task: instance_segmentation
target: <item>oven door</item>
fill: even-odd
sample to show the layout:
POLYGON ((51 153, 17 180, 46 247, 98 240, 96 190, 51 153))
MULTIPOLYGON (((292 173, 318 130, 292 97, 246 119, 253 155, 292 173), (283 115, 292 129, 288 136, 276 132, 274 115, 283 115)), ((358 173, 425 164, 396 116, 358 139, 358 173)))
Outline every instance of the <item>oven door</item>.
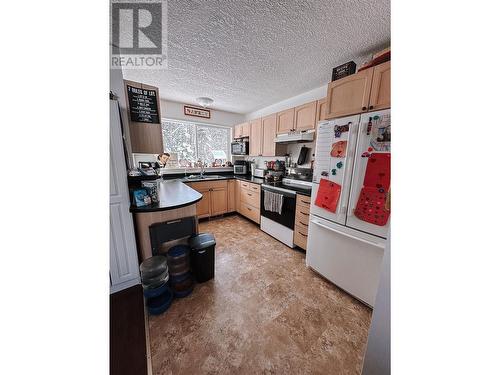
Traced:
POLYGON ((271 220, 289 228, 293 230, 295 221, 296 193, 289 190, 276 187, 272 187, 264 185, 261 185, 262 192, 261 195, 261 215, 271 220), (283 195, 283 204, 282 209, 280 214, 276 212, 266 211, 264 204, 264 198, 266 190, 275 193, 283 195))

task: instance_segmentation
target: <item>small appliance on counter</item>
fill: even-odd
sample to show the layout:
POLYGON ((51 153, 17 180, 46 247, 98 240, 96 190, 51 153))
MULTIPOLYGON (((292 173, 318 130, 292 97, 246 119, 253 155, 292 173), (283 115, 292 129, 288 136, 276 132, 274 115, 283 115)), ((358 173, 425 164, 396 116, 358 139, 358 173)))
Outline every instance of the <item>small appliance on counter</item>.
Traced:
POLYGON ((264 178, 268 172, 268 170, 266 169, 259 168, 255 168, 253 172, 253 176, 261 178, 264 178))
POLYGON ((245 175, 247 174, 247 162, 243 160, 236 160, 234 163, 234 168, 233 166, 234 174, 245 175))
POLYGON ((237 142, 232 142, 231 145, 231 154, 234 155, 248 155, 249 153, 249 142, 247 141, 239 141, 237 142))

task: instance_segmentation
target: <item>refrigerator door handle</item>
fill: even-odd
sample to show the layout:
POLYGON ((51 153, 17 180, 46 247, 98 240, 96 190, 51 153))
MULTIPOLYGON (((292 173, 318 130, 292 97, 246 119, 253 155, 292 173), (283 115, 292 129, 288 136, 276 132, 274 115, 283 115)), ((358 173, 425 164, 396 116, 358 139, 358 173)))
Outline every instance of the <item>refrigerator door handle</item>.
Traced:
POLYGON ((356 237, 352 235, 342 232, 336 230, 313 219, 311 219, 311 222, 323 228, 334 232, 342 235, 346 237, 366 243, 366 244, 374 246, 383 249, 385 249, 385 245, 379 243, 375 243, 371 241, 366 240, 362 238, 356 237))

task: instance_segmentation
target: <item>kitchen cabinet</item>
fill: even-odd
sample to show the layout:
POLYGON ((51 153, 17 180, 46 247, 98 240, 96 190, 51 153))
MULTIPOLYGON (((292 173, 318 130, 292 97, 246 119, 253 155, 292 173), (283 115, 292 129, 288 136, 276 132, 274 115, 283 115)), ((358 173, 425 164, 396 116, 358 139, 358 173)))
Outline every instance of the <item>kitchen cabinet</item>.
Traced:
POLYGON ((235 125, 234 129, 234 133, 233 138, 238 138, 249 137, 250 135, 250 124, 247 122, 244 123, 235 125))
POLYGON ((277 132, 278 134, 287 133, 293 130, 295 126, 295 118, 294 113, 295 115, 295 108, 291 108, 277 113, 277 132))
MULTIPOLYGON (((125 92, 129 125, 129 133, 131 145, 131 151, 134 153, 158 154, 163 152, 163 140, 161 123, 145 123, 132 121, 130 114, 128 91, 127 86, 154 91, 156 95, 156 99, 160 97, 158 88, 156 87, 132 81, 124 80, 125 92)), ((161 119, 161 110, 159 101, 157 102, 158 114, 158 118, 161 119)))
POLYGON ((242 213, 240 211, 241 193, 241 181, 239 180, 235 180, 235 209, 238 213, 242 213))
POLYGON ((231 212, 236 211, 235 198, 236 184, 236 180, 228 180, 227 184, 228 186, 228 195, 227 212, 231 212))
POLYGON ((196 203, 196 209, 198 218, 202 218, 220 215, 228 212, 228 180, 222 181, 214 181, 194 182, 187 184, 192 188, 202 194, 202 199, 196 203))
POLYGON ((260 118, 249 122, 250 129, 249 146, 249 156, 262 156, 262 119, 260 118))
POLYGON ((332 82, 328 85, 327 96, 327 112, 326 116, 328 119, 360 113, 366 111, 368 107, 370 91, 373 74, 373 68, 369 68, 360 72, 332 82))
POLYGON ((306 130, 315 129, 316 123, 316 117, 317 101, 312 101, 312 102, 301 105, 294 108, 294 126, 293 130, 302 131, 306 130))
POLYGON ((332 82, 328 85, 326 118, 330 119, 375 110, 390 108, 390 61, 385 63, 366 69, 353 75, 332 82))
POLYGON ((258 224, 260 223, 260 196, 261 192, 260 185, 244 181, 237 180, 238 184, 239 208, 238 212, 242 215, 255 222, 258 224))
POLYGON ((324 98, 322 99, 317 101, 316 118, 316 122, 325 120, 326 118, 326 102, 326 98, 324 98))
POLYGON ((369 105, 368 110, 370 111, 390 108, 391 98, 390 99, 391 89, 390 91, 391 83, 391 74, 390 61, 378 65, 373 68, 373 74, 369 105))
POLYGON ((294 244, 302 249, 307 250, 307 244, 309 224, 310 208, 310 202, 311 198, 307 196, 301 194, 297 194, 296 210, 295 215, 294 240, 294 244))

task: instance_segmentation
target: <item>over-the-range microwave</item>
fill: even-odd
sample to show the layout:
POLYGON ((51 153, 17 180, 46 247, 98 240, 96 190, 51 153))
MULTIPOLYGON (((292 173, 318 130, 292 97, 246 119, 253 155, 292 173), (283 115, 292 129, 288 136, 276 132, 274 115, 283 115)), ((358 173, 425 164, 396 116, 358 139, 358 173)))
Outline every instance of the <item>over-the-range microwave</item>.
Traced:
POLYGON ((248 155, 249 153, 249 142, 247 141, 242 141, 240 142, 232 142, 231 145, 231 154, 234 155, 248 155))

